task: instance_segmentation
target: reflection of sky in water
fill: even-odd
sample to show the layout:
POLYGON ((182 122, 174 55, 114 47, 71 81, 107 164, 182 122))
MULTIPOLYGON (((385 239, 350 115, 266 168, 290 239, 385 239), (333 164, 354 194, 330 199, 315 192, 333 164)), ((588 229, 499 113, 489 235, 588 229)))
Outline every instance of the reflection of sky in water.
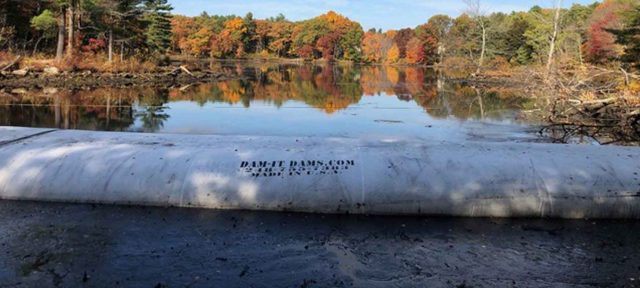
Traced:
MULTIPOLYGON (((252 101, 249 108, 245 108, 242 104, 208 103, 201 106, 191 101, 180 101, 167 103, 165 111, 171 117, 158 132, 167 133, 245 135, 312 136, 361 137, 401 136, 437 140, 457 140, 474 138, 478 135, 498 140, 533 137, 526 131, 526 127, 514 124, 509 120, 466 121, 452 117, 441 119, 433 118, 413 101, 400 101, 396 97, 382 96, 369 96, 362 98, 361 102, 330 114, 318 109, 311 107, 300 101, 287 101, 280 108, 268 102, 258 100, 252 101)), ((142 127, 142 121, 138 118, 133 127, 142 127)))

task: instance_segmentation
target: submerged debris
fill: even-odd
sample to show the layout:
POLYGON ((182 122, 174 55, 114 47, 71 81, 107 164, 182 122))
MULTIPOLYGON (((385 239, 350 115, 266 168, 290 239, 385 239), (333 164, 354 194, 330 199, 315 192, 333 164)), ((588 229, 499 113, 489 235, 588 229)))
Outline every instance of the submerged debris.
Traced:
POLYGON ((561 143, 569 143, 578 140, 585 140, 585 137, 603 145, 611 144, 626 145, 640 145, 640 99, 628 97, 615 97, 605 99, 589 101, 571 100, 558 100, 554 102, 548 119, 549 123, 540 131, 550 137, 553 141, 561 143))

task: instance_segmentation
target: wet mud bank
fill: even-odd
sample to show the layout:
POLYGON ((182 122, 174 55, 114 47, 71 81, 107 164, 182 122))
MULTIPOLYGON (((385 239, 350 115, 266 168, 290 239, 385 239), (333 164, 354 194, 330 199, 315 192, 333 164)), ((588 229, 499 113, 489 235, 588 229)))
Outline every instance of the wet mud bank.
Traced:
POLYGON ((65 73, 57 75, 47 75, 44 73, 30 73, 23 76, 11 75, 13 74, 0 75, 0 90, 5 93, 20 94, 16 89, 22 89, 26 90, 31 89, 54 88, 77 89, 88 89, 110 87, 114 88, 133 87, 155 87, 160 88, 183 87, 189 85, 193 85, 233 79, 238 79, 238 76, 233 75, 226 73, 207 71, 195 71, 187 73, 183 71, 176 70, 160 73, 103 73, 81 72, 65 73))
POLYGON ((591 221, 479 219, 351 216, 164 208, 103 206, 0 201, 0 286, 7 287, 206 287, 222 285, 226 287, 615 287, 637 287, 640 276, 640 242, 640 223, 636 221, 591 221))

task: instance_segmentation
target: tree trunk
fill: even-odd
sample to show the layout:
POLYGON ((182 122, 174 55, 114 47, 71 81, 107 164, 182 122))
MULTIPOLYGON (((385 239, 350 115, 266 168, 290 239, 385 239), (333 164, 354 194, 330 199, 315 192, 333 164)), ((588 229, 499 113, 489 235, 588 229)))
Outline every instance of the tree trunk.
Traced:
POLYGON ((547 62, 545 79, 549 79, 548 78, 550 74, 553 62, 553 57, 555 53, 555 49, 556 41, 558 34, 561 9, 562 4, 562 0, 558 0, 556 4, 556 8, 553 25, 554 25, 552 36, 550 40, 550 47, 547 62))
POLYGON ((74 25, 75 15, 75 9, 73 1, 70 2, 72 2, 67 9, 67 25, 68 29, 67 34, 68 32, 67 47, 67 55, 72 55, 74 52, 74 43, 75 39, 74 35, 75 29, 74 25))
POLYGON ((108 62, 111 63, 113 62, 113 30, 110 28, 108 32, 108 38, 109 36, 108 43, 108 62))
POLYGON ((482 20, 481 25, 482 33, 482 37, 481 52, 478 64, 478 67, 476 71, 476 76, 480 73, 483 66, 484 62, 486 47, 487 36, 486 33, 486 27, 484 23, 484 20, 482 20))
POLYGON ((32 54, 34 57, 37 52, 38 48, 38 47, 40 43, 44 38, 44 35, 43 35, 39 37, 34 46, 34 48, 32 52, 32 54))
POLYGON ((582 67, 584 64, 584 60, 582 48, 582 38, 581 36, 577 36, 579 37, 579 41, 577 41, 578 54, 579 58, 580 64, 582 67))
POLYGON ((63 9, 61 12, 60 10, 60 17, 58 23, 58 34, 56 54, 56 60, 60 61, 63 57, 64 50, 65 26, 65 19, 66 15, 63 9))

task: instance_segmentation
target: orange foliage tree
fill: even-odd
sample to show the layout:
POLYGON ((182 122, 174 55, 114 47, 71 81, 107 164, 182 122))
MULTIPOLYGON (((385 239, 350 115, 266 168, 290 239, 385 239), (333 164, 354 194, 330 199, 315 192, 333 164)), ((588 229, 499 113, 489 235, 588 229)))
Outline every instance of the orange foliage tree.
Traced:
POLYGON ((225 21, 224 28, 215 40, 211 44, 211 49, 212 53, 211 56, 218 58, 222 58, 234 56, 235 57, 242 57, 244 54, 244 46, 243 39, 248 30, 243 19, 238 17, 225 21))
POLYGON ((192 34, 196 31, 197 27, 194 18, 190 17, 182 16, 179 15, 172 17, 171 23, 172 25, 172 48, 174 52, 187 52, 183 51, 183 47, 186 47, 186 43, 188 36, 192 34))
POLYGON ((424 63, 426 59, 425 50, 422 41, 414 36, 407 44, 407 52, 406 59, 408 64, 420 64, 424 63))
POLYGON ((191 35, 185 40, 180 40, 180 48, 182 51, 186 51, 193 55, 203 56, 208 54, 210 50, 210 43, 214 35, 212 31, 207 28, 202 28, 195 33, 191 35))

